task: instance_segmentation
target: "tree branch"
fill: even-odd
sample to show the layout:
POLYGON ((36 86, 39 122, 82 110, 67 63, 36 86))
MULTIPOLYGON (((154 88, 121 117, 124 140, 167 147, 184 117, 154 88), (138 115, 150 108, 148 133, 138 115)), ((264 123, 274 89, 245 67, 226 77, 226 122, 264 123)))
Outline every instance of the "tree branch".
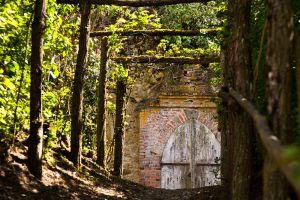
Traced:
POLYGON ((134 30, 114 31, 96 31, 91 33, 90 36, 91 37, 105 36, 109 36, 115 33, 116 34, 118 34, 122 36, 145 36, 143 35, 152 36, 166 36, 170 35, 183 36, 200 36, 215 35, 220 31, 216 29, 202 30, 184 30, 160 29, 157 29, 153 30, 134 30))
POLYGON ((112 60, 119 63, 169 63, 188 64, 207 64, 217 62, 220 60, 218 55, 210 56, 200 56, 199 58, 187 57, 164 57, 160 56, 160 57, 144 55, 139 56, 121 57, 112 57, 111 60, 112 60))
POLYGON ((299 163, 295 161, 291 162, 287 162, 283 155, 284 149, 280 143, 278 139, 272 132, 269 126, 266 118, 261 114, 259 112, 252 103, 238 93, 234 90, 230 88, 228 93, 222 89, 219 93, 219 96, 224 99, 228 101, 228 94, 251 116, 253 120, 263 145, 266 150, 268 154, 274 161, 276 163, 280 170, 285 176, 296 192, 298 197, 300 197, 300 185, 298 180, 294 177, 295 167, 299 167, 299 163))
MULTIPOLYGON (((180 4, 193 3, 206 3, 212 0, 148 0, 144 1, 136 0, 126 0, 128 1, 120 0, 90 0, 88 1, 92 4, 103 5, 113 5, 122 6, 141 7, 152 7, 170 5, 180 4)), ((81 2, 81 0, 57 0, 57 3, 72 4, 77 4, 81 2)))

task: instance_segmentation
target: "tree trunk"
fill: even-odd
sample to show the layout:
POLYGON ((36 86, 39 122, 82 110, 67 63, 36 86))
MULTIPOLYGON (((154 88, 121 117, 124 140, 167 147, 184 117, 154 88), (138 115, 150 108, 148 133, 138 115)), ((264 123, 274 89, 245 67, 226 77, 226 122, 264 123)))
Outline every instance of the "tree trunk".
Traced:
POLYGON ((298 117, 297 122, 298 124, 298 128, 300 128, 300 37, 299 33, 296 33, 295 36, 295 48, 294 53, 295 51, 296 65, 296 80, 297 96, 298 117))
MULTIPOLYGON (((290 59, 292 43, 292 31, 293 25, 291 4, 290 0, 285 1, 279 0, 268 0, 268 24, 267 59, 267 78, 268 76, 267 87, 268 111, 269 123, 274 135, 278 137, 281 143, 285 144, 289 143, 291 136, 291 74, 290 59)), ((288 188, 289 188, 285 178, 274 166, 274 161, 266 154, 264 165, 264 200, 282 200, 289 199, 288 188)))
MULTIPOLYGON (((222 98, 222 102, 218 108, 218 129, 220 129, 221 133, 221 183, 224 189, 225 193, 230 194, 229 192, 231 187, 231 176, 232 178, 231 171, 232 173, 231 166, 231 162, 232 164, 230 153, 231 150, 229 142, 230 142, 230 127, 228 123, 229 119, 229 112, 228 114, 230 104, 229 100, 227 101, 222 98)), ((221 47, 221 54, 220 58, 221 62, 221 66, 223 71, 223 80, 224 88, 222 89, 229 89, 227 88, 230 84, 230 80, 231 80, 228 68, 228 61, 229 53, 228 44, 226 41, 229 39, 225 39, 223 44, 221 47)), ((231 196, 228 196, 228 199, 231 199, 231 196)))
POLYGON ((45 25, 46 0, 36 0, 34 14, 34 20, 32 26, 32 41, 31 64, 31 74, 30 97, 30 132, 28 154, 28 163, 27 161, 28 168, 31 173, 38 178, 42 178, 42 158, 43 136, 43 127, 42 104, 42 99, 41 95, 42 85, 42 65, 43 57, 42 53, 43 43, 43 37, 45 25))
MULTIPOLYGON (((234 102, 227 105, 225 118, 222 122, 227 124, 224 126, 222 144, 226 149, 221 151, 225 154, 223 158, 225 162, 223 166, 223 170, 230 170, 226 175, 228 187, 231 199, 238 200, 242 199, 245 200, 250 199, 250 184, 252 157, 253 125, 252 121, 248 114, 234 102)), ((251 0, 246 0, 242 1, 238 0, 230 0, 228 4, 229 12, 229 28, 231 32, 230 38, 226 42, 224 73, 225 87, 233 88, 245 97, 250 99, 251 91, 252 71, 250 45, 250 14, 251 0)))
POLYGON ((72 106, 71 119, 71 158, 75 166, 80 167, 81 163, 82 138, 82 118, 83 96, 83 85, 84 73, 87 62, 87 56, 88 44, 89 32, 90 12, 91 4, 84 1, 81 5, 81 23, 80 27, 79 48, 75 72, 75 76, 73 84, 72 106))
POLYGON ((97 162, 100 166, 104 166, 105 154, 105 141, 104 143, 105 135, 105 100, 106 92, 107 68, 108 62, 107 64, 108 58, 108 45, 107 38, 102 37, 101 40, 101 58, 99 79, 98 92, 98 109, 97 116, 98 114, 97 121, 97 162))
MULTIPOLYGON (((297 159, 290 160, 287 163, 287 158, 284 152, 286 147, 282 146, 276 136, 274 136, 269 125, 267 118, 263 115, 255 108, 254 104, 247 100, 241 95, 232 89, 230 88, 228 93, 223 89, 219 91, 219 96, 226 102, 232 101, 231 97, 250 115, 253 120, 259 137, 265 150, 272 159, 281 172, 284 174, 289 183, 293 188, 299 200, 300 198, 300 187, 298 179, 297 181, 297 176, 295 176, 295 172, 299 166, 296 164, 297 159)), ((262 199, 258 196, 254 196, 256 199, 262 199)), ((290 198, 293 199, 295 198, 290 198)))
POLYGON ((124 106, 124 99, 126 91, 126 84, 124 80, 119 80, 118 82, 117 80, 117 85, 116 104, 116 110, 115 129, 115 136, 114 160, 114 175, 119 176, 121 175, 122 169, 122 156, 123 144, 124 124, 124 114, 123 110, 124 106))

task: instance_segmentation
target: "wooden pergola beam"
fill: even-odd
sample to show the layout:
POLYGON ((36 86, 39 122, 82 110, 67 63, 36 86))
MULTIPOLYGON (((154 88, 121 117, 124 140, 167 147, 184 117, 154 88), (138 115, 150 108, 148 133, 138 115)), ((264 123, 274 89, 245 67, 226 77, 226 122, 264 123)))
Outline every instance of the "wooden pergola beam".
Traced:
POLYGON ((168 36, 172 35, 177 36, 200 36, 215 35, 220 31, 216 29, 202 30, 184 30, 164 29, 156 29, 154 30, 133 30, 113 31, 97 31, 90 33, 90 37, 94 37, 109 36, 113 34, 117 34, 123 36, 168 36))
POLYGON ((284 147, 280 143, 278 137, 274 135, 269 126, 266 118, 257 110, 253 104, 241 95, 231 88, 230 88, 228 92, 221 90, 218 95, 225 101, 231 101, 231 98, 239 104, 241 108, 242 108, 250 115, 254 122, 256 129, 264 147, 268 154, 274 161, 277 165, 282 173, 284 174, 288 181, 294 189, 297 194, 298 198, 300 197, 300 186, 299 181, 295 175, 295 170, 300 164, 296 161, 291 161, 287 162, 287 160, 284 156, 284 147))
MULTIPOLYGON (((194 3, 206 3, 212 0, 147 0, 143 1, 139 0, 95 0, 88 0, 91 4, 104 5, 114 5, 121 6, 140 7, 153 7, 162 6, 179 4, 194 3)), ((77 4, 81 2, 83 0, 57 0, 57 3, 72 4, 77 4)))
POLYGON ((217 62, 221 61, 218 55, 210 56, 200 56, 196 58, 192 57, 165 57, 161 56, 159 57, 155 56, 141 55, 140 56, 120 57, 111 57, 110 59, 116 62, 121 63, 168 63, 187 64, 207 64, 217 62))

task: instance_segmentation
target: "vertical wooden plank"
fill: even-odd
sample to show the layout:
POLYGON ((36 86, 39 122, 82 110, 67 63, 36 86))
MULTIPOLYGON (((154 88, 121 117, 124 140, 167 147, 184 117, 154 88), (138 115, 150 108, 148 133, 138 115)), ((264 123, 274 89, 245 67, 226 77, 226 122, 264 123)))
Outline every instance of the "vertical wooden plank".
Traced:
POLYGON ((220 179, 217 179, 216 176, 220 176, 219 169, 221 167, 217 166, 196 166, 196 171, 195 169, 196 177, 196 183, 195 187, 198 188, 207 186, 220 185, 220 179))
POLYGON ((190 138, 190 152, 191 150, 190 155, 190 159, 191 157, 190 161, 191 181, 191 187, 194 188, 195 188, 195 124, 194 119, 191 119, 190 125, 191 123, 191 129, 189 131, 191 135, 190 138))
POLYGON ((195 175, 196 173, 196 186, 194 187, 200 187, 212 185, 218 185, 219 183, 216 177, 219 173, 217 169, 219 167, 214 165, 218 164, 214 161, 220 157, 220 142, 217 140, 215 135, 204 125, 199 122, 198 121, 195 125, 195 133, 196 131, 195 140, 195 157, 196 163, 201 164, 209 164, 206 166, 197 165, 195 175))
POLYGON ((190 175, 190 169, 189 165, 163 165, 161 171, 162 169, 162 177, 161 184, 161 188, 168 189, 176 189, 191 188, 190 175))

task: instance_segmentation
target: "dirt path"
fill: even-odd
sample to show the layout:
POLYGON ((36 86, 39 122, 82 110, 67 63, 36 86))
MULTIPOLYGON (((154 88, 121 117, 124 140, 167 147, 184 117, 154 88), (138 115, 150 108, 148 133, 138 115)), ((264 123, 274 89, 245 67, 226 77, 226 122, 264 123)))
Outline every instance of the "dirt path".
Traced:
POLYGON ((47 163, 44 164, 44 175, 41 181, 38 180, 29 173, 25 164, 22 160, 24 151, 20 151, 17 153, 12 153, 7 162, 0 164, 0 199, 4 200, 8 199, 12 200, 23 199, 42 199, 49 200, 70 199, 74 200, 79 199, 87 200, 94 199, 104 199, 108 200, 113 199, 151 200, 186 200, 184 199, 215 200, 223 199, 220 187, 208 187, 199 189, 183 190, 166 190, 147 187, 109 175, 106 171, 99 169, 91 159, 85 158, 83 168, 79 171, 75 170, 67 159, 59 154, 54 154, 55 162, 47 163))

